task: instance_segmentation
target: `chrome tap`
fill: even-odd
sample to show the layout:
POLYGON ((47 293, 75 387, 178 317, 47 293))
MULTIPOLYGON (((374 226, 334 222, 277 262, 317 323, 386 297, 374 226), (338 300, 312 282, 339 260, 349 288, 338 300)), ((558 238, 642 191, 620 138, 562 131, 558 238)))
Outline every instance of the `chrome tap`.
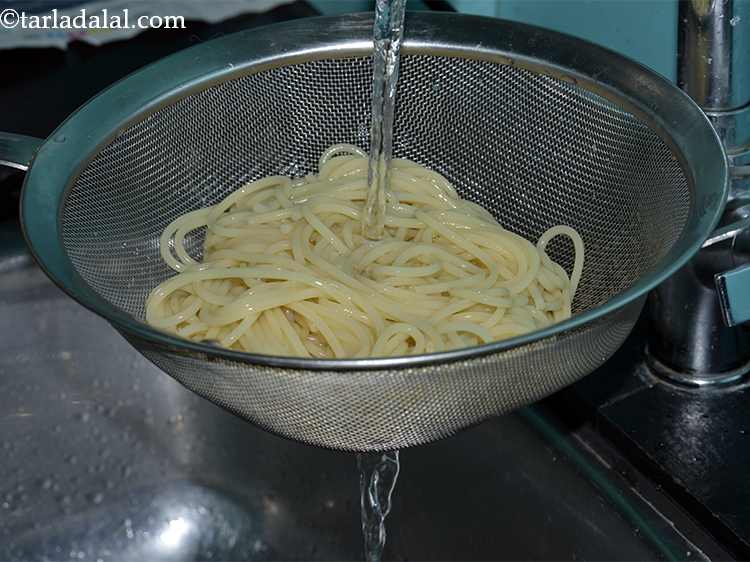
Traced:
POLYGON ((649 360, 656 373, 680 383, 696 386, 723 384, 739 380, 750 372, 750 326, 744 324, 750 320, 750 0, 680 0, 678 31, 678 83, 702 108, 713 124, 724 144, 732 173, 730 196, 719 228, 705 243, 702 250, 682 269, 650 294, 648 309, 650 328, 648 347, 649 360))

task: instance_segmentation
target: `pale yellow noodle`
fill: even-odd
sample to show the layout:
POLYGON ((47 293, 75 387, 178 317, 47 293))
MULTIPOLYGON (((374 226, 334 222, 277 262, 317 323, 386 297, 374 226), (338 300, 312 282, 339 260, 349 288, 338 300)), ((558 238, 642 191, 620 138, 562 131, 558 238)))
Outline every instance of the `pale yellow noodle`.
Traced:
POLYGON ((324 358, 362 357, 430 353, 518 336, 569 318, 583 270, 584 247, 580 235, 568 225, 552 226, 535 244, 501 227, 485 208, 460 198, 448 180, 436 172, 408 160, 394 159, 387 205, 385 238, 375 242, 362 236, 361 219, 367 194, 368 155, 356 146, 342 144, 326 149, 318 162, 318 174, 295 179, 275 175, 245 184, 211 207, 191 211, 168 224, 160 238, 160 256, 176 274, 153 289, 146 302, 146 320, 154 326, 195 341, 210 340, 218 345, 246 352, 324 358), (546 254, 547 244, 558 235, 571 239, 575 256, 570 275, 546 254), (206 231, 201 262, 191 256, 186 243, 200 228, 206 231))

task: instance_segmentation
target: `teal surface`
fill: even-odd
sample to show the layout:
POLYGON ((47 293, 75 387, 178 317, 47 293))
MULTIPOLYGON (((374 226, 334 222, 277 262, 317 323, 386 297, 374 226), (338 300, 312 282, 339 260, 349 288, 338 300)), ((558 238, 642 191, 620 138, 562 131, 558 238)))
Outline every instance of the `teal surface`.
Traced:
POLYGON ((495 4, 497 17, 533 24, 570 34, 604 46, 641 62, 673 81, 676 77, 677 27, 677 14, 678 8, 676 0, 505 0, 499 4, 493 1, 464 2, 468 4, 495 4))
MULTIPOLYGON (((374 11, 374 0, 309 0, 314 7, 323 14, 328 15, 334 15, 370 11, 374 11)), ((422 0, 408 0, 406 9, 415 11, 420 10, 427 10, 428 8, 422 0)))
POLYGON ((311 0, 310 4, 323 14, 328 15, 335 15, 349 13, 368 11, 374 10, 374 2, 371 0, 311 0))
POLYGON ((725 307, 728 311, 728 318, 734 326, 746 322, 750 320, 750 291, 747 290, 750 286, 750 264, 720 275, 719 283, 724 285, 724 289, 722 299, 725 307))
MULTIPOLYGON (((570 34, 609 48, 645 64, 674 82, 676 77, 677 25, 677 0, 449 0, 458 12, 502 18, 531 24, 570 34)), ((373 10, 373 0, 313 0, 312 4, 324 14, 335 14, 373 10)), ((424 10, 424 4, 419 0, 409 0, 407 6, 411 10, 424 10)))

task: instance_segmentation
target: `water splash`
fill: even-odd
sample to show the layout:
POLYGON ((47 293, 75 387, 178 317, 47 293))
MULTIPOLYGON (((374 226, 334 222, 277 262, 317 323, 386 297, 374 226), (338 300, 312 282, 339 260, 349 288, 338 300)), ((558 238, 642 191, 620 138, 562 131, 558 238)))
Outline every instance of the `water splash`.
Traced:
POLYGON ((365 561, 370 562, 380 562, 385 544, 386 538, 385 520, 391 509, 391 500, 400 469, 399 450, 385 453, 366 453, 357 455, 357 464, 360 476, 361 519, 364 542, 365 561))
POLYGON ((385 225, 386 192, 389 181, 388 177, 392 154, 392 142, 396 92, 399 70, 400 47, 403 35, 406 0, 377 0, 374 30, 373 77, 371 137, 368 177, 368 194, 363 217, 363 234, 368 238, 376 240, 383 238, 385 225))

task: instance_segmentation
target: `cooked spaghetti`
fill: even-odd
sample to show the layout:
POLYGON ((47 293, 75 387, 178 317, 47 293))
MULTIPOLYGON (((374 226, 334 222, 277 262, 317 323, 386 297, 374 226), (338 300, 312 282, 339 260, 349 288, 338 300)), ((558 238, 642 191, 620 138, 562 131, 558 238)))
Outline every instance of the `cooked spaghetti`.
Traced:
POLYGON ((584 252, 580 235, 569 226, 553 226, 535 244, 505 229, 481 206, 462 199, 442 175, 408 160, 393 160, 384 239, 373 242, 362 236, 362 215, 367 193, 367 155, 357 147, 337 144, 321 155, 318 174, 296 179, 274 175, 246 184, 215 205, 187 213, 169 224, 159 240, 162 259, 178 274, 153 289, 146 303, 146 320, 151 325, 195 341, 208 341, 227 348, 261 354, 323 358, 350 358, 422 354, 482 344, 527 333, 571 317, 571 302, 582 274, 584 252), (548 242, 560 234, 572 239, 576 256, 570 276, 545 253, 548 242), (187 234, 206 226, 202 260, 197 262, 184 247, 187 234))

